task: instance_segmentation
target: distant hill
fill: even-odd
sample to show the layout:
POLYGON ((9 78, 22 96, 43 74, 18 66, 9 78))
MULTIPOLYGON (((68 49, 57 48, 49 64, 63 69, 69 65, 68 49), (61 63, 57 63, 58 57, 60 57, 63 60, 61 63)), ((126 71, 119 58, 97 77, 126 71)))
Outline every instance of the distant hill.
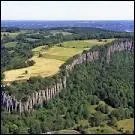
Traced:
POLYGON ((22 21, 16 20, 10 21, 12 20, 2 20, 1 22, 1 26, 4 27, 11 27, 28 28, 45 28, 62 27, 89 27, 100 28, 109 30, 118 31, 133 32, 134 30, 134 22, 133 20, 129 20, 113 21, 105 21, 107 20, 103 21, 48 21, 30 20, 32 21, 28 20, 22 21))

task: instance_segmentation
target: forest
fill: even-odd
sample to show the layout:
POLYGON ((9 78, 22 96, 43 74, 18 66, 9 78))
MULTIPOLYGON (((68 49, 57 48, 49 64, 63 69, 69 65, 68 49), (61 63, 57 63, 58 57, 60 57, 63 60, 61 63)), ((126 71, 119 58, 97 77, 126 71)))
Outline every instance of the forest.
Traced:
POLYGON ((88 64, 84 64, 76 66, 69 79, 68 78, 67 87, 60 94, 60 95, 53 99, 47 104, 42 109, 40 105, 35 106, 35 110, 30 113, 26 113, 21 116, 15 113, 9 114, 5 111, 2 112, 2 133, 10 133, 14 134, 19 133, 19 134, 24 133, 36 134, 37 133, 44 133, 50 131, 55 131, 65 129, 73 129, 78 131, 81 133, 89 133, 89 128, 98 127, 103 127, 108 126, 116 130, 115 132, 126 133, 133 133, 133 131, 123 131, 123 129, 119 129, 117 125, 117 121, 125 119, 134 118, 134 96, 133 98, 134 88, 133 84, 134 80, 133 76, 134 60, 133 53, 124 51, 124 52, 115 53, 112 57, 110 63, 106 63, 105 59, 94 61, 88 64), (96 104, 95 112, 90 112, 93 110, 89 107, 95 106, 96 104), (81 121, 88 121, 82 124, 77 124, 81 121), (104 102, 104 104, 100 102, 104 102))
POLYGON ((30 66, 34 64, 33 62, 27 63, 24 62, 31 57, 33 55, 31 50, 36 47, 43 45, 47 45, 47 46, 51 47, 55 44, 60 43, 64 41, 78 40, 95 39, 100 39, 115 38, 119 38, 126 37, 124 38, 133 37, 133 33, 121 32, 117 32, 105 30, 97 28, 75 28, 75 27, 68 29, 70 28, 55 28, 28 30, 30 29, 22 29, 9 27, 2 27, 1 30, 2 34, 1 45, 1 56, 2 54, 1 62, 1 66, 2 72, 6 70, 12 69, 16 69, 30 66), (7 43, 12 43, 16 44, 14 46, 6 47, 5 44, 7 43), (13 33, 16 32, 16 36, 12 36, 12 32, 13 33), (71 34, 65 34, 65 35, 61 32, 66 32, 71 34), (55 33, 55 31, 59 31, 59 33, 55 33), (56 34, 52 34, 51 32, 52 31, 56 34))
MULTIPOLYGON (((106 58, 105 56, 101 59, 79 65, 76 65, 73 71, 69 73, 69 77, 67 81, 67 86, 61 91, 59 95, 52 99, 47 103, 44 104, 43 107, 39 104, 34 106, 34 110, 30 113, 26 112, 21 115, 15 112, 8 113, 3 106, 1 109, 1 134, 37 134, 44 133, 52 131, 60 131, 64 129, 77 131, 82 134, 111 133, 120 133, 125 134, 134 133, 133 125, 130 129, 121 128, 118 124, 122 121, 131 120, 129 123, 130 126, 134 118, 134 78, 133 74, 134 68, 134 53, 131 51, 123 51, 121 52, 116 52, 112 55, 109 63, 106 62, 106 58)), ((51 47, 55 44, 61 43, 64 41, 94 39, 103 40, 101 39, 116 38, 133 38, 133 33, 117 32, 105 30, 94 28, 75 28, 75 27, 71 29, 67 28, 60 28, 56 30, 61 32, 57 33, 55 28, 51 29, 41 29, 33 30, 13 28, 2 28, 3 35, 1 41, 2 39, 1 51, 2 55, 1 64, 2 73, 1 76, 1 80, 3 80, 4 76, 3 72, 10 69, 16 69, 24 67, 28 67, 34 64, 34 61, 25 61, 33 56, 32 49, 39 46, 44 45, 51 47), (5 45, 10 42, 16 42, 16 46, 11 46, 5 45), (16 37, 10 34, 14 32, 17 32, 16 37), (64 32, 68 32, 68 34, 64 35, 64 32)), ((14 94, 18 95, 18 99, 24 97, 24 102, 28 94, 32 93, 33 90, 38 90, 44 88, 47 84, 55 83, 55 79, 60 76, 62 76, 66 73, 62 70, 65 65, 62 65, 60 74, 58 76, 43 78, 39 76, 37 77, 32 77, 25 82, 20 83, 14 82, 9 86, 6 86, 2 91, 8 91, 9 95, 14 94)), ((67 62, 71 63, 69 62, 74 58, 70 58, 67 62)), ((103 47, 98 49, 104 49, 104 45, 103 47)), ((93 50, 97 48, 96 45, 93 50)))

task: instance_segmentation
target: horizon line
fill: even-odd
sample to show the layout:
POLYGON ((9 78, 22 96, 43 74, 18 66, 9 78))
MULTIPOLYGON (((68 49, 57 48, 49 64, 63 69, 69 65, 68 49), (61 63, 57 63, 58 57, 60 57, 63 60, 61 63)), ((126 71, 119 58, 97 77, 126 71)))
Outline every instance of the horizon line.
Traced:
POLYGON ((18 19, 14 20, 16 19, 12 20, 6 20, 8 19, 4 20, 0 20, 3 21, 130 21, 128 20, 133 21, 135 20, 133 19, 123 19, 117 20, 119 19, 114 20, 116 19, 103 20, 95 20, 97 19, 93 20, 95 19, 91 20, 78 20, 80 19, 76 20, 71 20, 73 19, 69 20, 61 20, 63 19, 59 20, 44 20, 40 19, 42 20, 38 20, 30 19, 31 20, 25 19, 18 19))

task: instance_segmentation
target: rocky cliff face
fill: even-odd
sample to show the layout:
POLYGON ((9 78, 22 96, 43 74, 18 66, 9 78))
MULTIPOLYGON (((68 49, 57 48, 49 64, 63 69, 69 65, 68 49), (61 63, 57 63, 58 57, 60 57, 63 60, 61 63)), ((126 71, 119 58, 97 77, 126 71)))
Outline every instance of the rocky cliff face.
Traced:
MULTIPOLYGON (((59 93, 62 89, 66 88, 66 81, 68 77, 68 72, 73 70, 74 66, 80 64, 86 63, 91 61, 99 59, 99 56, 100 52, 98 51, 94 51, 92 52, 88 52, 81 55, 77 58, 73 60, 71 64, 67 65, 66 64, 67 75, 57 81, 57 83, 53 85, 46 87, 46 89, 38 91, 33 93, 32 96, 29 96, 27 101, 23 102, 21 100, 19 101, 16 100, 15 96, 10 96, 7 94, 3 92, 2 93, 2 99, 1 103, 5 108, 8 112, 15 111, 15 112, 19 112, 20 114, 24 112, 28 112, 33 110, 34 106, 35 105, 40 104, 41 106, 45 103, 46 103, 51 99, 55 97, 55 96, 59 94, 59 93)), ((125 42, 119 42, 112 45, 107 48, 107 55, 106 53, 107 62, 111 61, 110 60, 111 55, 116 51, 123 51, 125 50, 132 51, 134 50, 134 46, 133 41, 127 41, 125 42)))
POLYGON ((124 41, 126 42, 121 42, 114 44, 108 48, 107 55, 107 62, 111 61, 110 60, 111 55, 116 51, 120 51, 118 52, 126 50, 131 51, 135 50, 134 49, 134 45, 133 41, 124 41))
POLYGON ((33 110, 34 105, 40 104, 42 107, 43 103, 49 102, 47 101, 51 99, 54 97, 59 94, 59 93, 62 89, 66 88, 66 79, 67 79, 65 75, 62 80, 61 78, 55 85, 49 86, 44 90, 39 90, 41 91, 35 92, 31 95, 33 96, 29 96, 27 101, 25 102, 20 101, 22 100, 18 101, 15 98, 15 97, 7 95, 5 92, 2 92, 2 99, 1 97, 2 101, 1 104, 5 107, 8 112, 15 111, 15 112, 19 112, 21 114, 23 112, 25 112, 33 110))

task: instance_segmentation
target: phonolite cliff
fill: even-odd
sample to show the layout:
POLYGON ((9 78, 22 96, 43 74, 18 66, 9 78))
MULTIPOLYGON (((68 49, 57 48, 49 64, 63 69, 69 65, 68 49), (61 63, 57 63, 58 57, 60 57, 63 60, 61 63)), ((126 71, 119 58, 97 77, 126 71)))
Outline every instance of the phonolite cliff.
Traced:
POLYGON ((2 91, 2 94, 1 103, 8 112, 15 111, 15 112, 19 112, 20 114, 27 111, 31 111, 34 107, 34 105, 38 104, 43 105, 43 103, 47 103, 49 100, 53 98, 57 95, 65 88, 66 88, 66 82, 69 77, 68 73, 71 72, 73 72, 74 67, 79 64, 87 63, 91 61, 98 60, 102 59, 104 57, 106 60, 108 64, 111 59, 111 55, 115 52, 124 51, 134 51, 134 45, 133 40, 129 39, 125 39, 121 40, 118 40, 113 42, 109 45, 102 46, 100 47, 93 47, 95 48, 88 50, 90 51, 84 51, 82 54, 74 56, 71 60, 64 64, 62 67, 65 72, 65 76, 64 74, 63 77, 58 79, 55 84, 47 86, 45 89, 37 91, 33 91, 33 93, 32 94, 28 96, 27 101, 23 102, 22 102, 21 98, 19 101, 14 95, 9 96, 6 92, 2 91))

